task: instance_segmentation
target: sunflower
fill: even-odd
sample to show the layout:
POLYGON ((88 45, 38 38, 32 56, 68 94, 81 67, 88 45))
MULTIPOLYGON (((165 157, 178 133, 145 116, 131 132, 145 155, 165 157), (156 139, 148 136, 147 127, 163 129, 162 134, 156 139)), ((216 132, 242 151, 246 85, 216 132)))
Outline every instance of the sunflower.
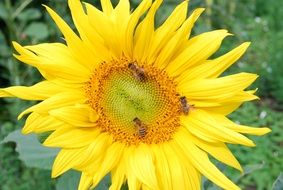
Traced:
POLYGON ((198 8, 187 18, 188 1, 184 1, 176 7, 164 23, 156 29, 154 25, 155 14, 163 0, 143 0, 134 11, 130 11, 130 0, 120 0, 115 9, 109 0, 101 0, 102 12, 88 3, 82 3, 78 0, 69 0, 68 2, 78 35, 50 8, 45 7, 63 34, 66 43, 46 43, 24 47, 15 42, 12 43, 18 54, 14 55, 18 60, 37 68, 44 78, 44 80, 30 87, 16 86, 0 89, 0 97, 16 97, 27 100, 36 100, 40 102, 22 112, 18 118, 28 115, 22 131, 24 134, 52 132, 43 144, 49 147, 61 147, 60 151, 55 159, 52 171, 52 177, 57 177, 71 168, 82 172, 79 189, 83 190, 95 187, 104 176, 110 173, 112 182, 110 190, 120 189, 125 182, 130 190, 143 189, 176 189, 199 190, 202 174, 222 188, 231 190, 241 189, 232 182, 210 161, 209 156, 241 171, 241 166, 225 144, 228 143, 255 147, 255 143, 242 134, 262 135, 269 132, 269 128, 253 128, 235 123, 228 119, 227 115, 239 107, 243 102, 258 99, 254 94, 256 90, 245 90, 258 76, 254 74, 242 73, 219 77, 226 69, 239 59, 251 43, 246 42, 218 58, 210 59, 211 55, 216 52, 224 38, 230 35, 226 30, 215 30, 189 38, 193 25, 204 9, 198 8))

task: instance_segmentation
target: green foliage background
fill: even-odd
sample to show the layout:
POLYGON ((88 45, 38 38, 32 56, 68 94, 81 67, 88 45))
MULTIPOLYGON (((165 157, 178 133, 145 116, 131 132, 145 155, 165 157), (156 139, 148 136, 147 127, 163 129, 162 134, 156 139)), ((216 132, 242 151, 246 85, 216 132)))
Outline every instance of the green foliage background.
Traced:
MULTIPOLYGON (((224 28, 236 35, 226 39, 217 56, 245 41, 251 41, 252 44, 245 56, 226 73, 233 73, 245 71, 257 73, 261 76, 253 86, 259 88, 258 93, 262 100, 251 103, 247 103, 230 116, 235 121, 253 126, 269 126, 274 131, 265 137, 250 137, 259 145, 254 149, 237 146, 230 146, 233 151, 246 170, 243 175, 232 169, 219 166, 230 177, 245 190, 264 190, 271 189, 273 183, 283 170, 283 116, 282 112, 283 106, 283 71, 282 67, 283 53, 283 23, 281 19, 283 15, 283 0, 228 0, 191 0, 190 11, 197 7, 206 7, 206 12, 201 16, 194 29, 194 35, 210 30, 224 28)), ((45 42, 62 41, 60 33, 44 9, 40 4, 47 4, 57 11, 65 20, 73 26, 67 4, 67 0, 58 0, 54 1, 42 0, 1 0, 0 5, 0 88, 12 85, 32 85, 41 79, 38 72, 34 69, 15 60, 12 56, 13 50, 10 42, 14 40, 24 45, 45 42)), ((15 149, 15 143, 0 144, 0 190, 31 190, 36 189, 47 190, 56 188, 56 180, 50 178, 50 171, 27 167, 20 159, 15 149)), ((24 121, 16 121, 17 114, 33 103, 12 99, 0 99, 0 141, 11 132, 22 127, 24 121)), ((157 25, 163 22, 166 17, 181 0, 164 0, 164 4, 158 14, 156 21, 157 25)), ((204 189, 218 189, 204 179, 204 189)), ((100 7, 98 0, 87 0, 93 4, 100 7)), ((64 184, 60 181, 57 185, 57 189, 63 189, 64 184)), ((136 6, 139 0, 133 0, 131 5, 136 6)), ((118 2, 113 0, 114 4, 118 2)))

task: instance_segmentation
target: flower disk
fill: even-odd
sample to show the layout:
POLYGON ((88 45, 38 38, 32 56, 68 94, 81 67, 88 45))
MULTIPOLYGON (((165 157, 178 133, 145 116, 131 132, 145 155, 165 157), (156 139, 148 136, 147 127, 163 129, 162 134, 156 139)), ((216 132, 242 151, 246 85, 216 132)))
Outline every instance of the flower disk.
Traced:
POLYGON ((129 145, 137 145, 141 142, 148 144, 165 142, 169 141, 179 125, 180 107, 179 97, 176 91, 176 86, 172 80, 168 77, 164 71, 159 70, 153 66, 148 65, 138 66, 135 62, 131 62, 124 59, 119 60, 114 60, 107 63, 102 63, 98 69, 96 69, 86 87, 86 93, 89 99, 88 100, 92 108, 99 114, 99 118, 97 124, 102 131, 111 133, 114 141, 119 141, 129 145), (139 118, 144 124, 146 128, 146 135, 143 137, 138 134, 138 130, 134 123, 134 118, 139 118), (129 65, 140 68, 142 77, 139 78, 137 71, 130 69, 129 65))
POLYGON ((209 160, 210 155, 221 162, 241 171, 241 166, 225 144, 229 143, 250 146, 256 145, 243 134, 263 135, 271 131, 267 128, 254 128, 234 123, 227 116, 245 102, 257 99, 256 90, 245 90, 256 80, 257 75, 249 73, 242 73, 225 76, 220 75, 241 57, 249 46, 249 41, 216 58, 211 58, 220 46, 224 38, 231 35, 225 30, 217 30, 190 37, 191 31, 195 22, 205 9, 198 8, 187 18, 188 1, 184 1, 174 9, 172 13, 161 26, 155 28, 155 14, 163 0, 143 0, 132 12, 129 0, 120 0, 115 8, 109 0, 101 0, 102 11, 87 3, 82 3, 78 0, 67 0, 78 35, 68 26, 61 17, 48 7, 46 9, 64 36, 65 43, 46 43, 24 47, 15 42, 13 44, 18 54, 14 55, 17 59, 38 69, 44 80, 30 87, 16 86, 0 89, 0 97, 16 97, 27 100, 42 101, 20 113, 19 118, 28 115, 22 133, 45 133, 50 134, 43 144, 49 147, 57 147, 61 148, 53 164, 52 177, 57 177, 72 168, 82 173, 78 190, 86 190, 96 187, 104 176, 111 174, 111 182, 110 190, 119 190, 125 182, 131 190, 199 190, 201 186, 201 175, 205 176, 223 189, 238 190, 238 186, 231 181, 209 160))

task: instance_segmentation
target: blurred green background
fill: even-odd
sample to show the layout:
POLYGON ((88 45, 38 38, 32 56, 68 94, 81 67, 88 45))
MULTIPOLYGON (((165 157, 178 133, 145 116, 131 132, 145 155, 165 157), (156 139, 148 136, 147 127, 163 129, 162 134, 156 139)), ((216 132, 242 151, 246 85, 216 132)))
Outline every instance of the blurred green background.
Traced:
MULTIPOLYGON (((251 137, 258 146, 252 149, 239 146, 230 146, 236 156, 242 164, 246 172, 242 174, 232 169, 219 165, 222 171, 245 190, 265 190, 272 189, 272 185, 283 169, 283 70, 283 8, 283 0, 277 0, 190 0, 190 12, 197 7, 205 7, 206 11, 198 21, 193 31, 194 35, 211 30, 225 28, 235 35, 226 39, 218 53, 218 56, 245 41, 251 41, 252 45, 243 58, 230 69, 226 73, 247 72, 257 73, 261 76, 252 87, 259 87, 258 94, 262 100, 246 104, 230 116, 236 122, 254 126, 268 126, 273 130, 270 134, 263 137, 251 137)), ((69 24, 73 26, 67 4, 67 0, 0 0, 0 88, 12 85, 31 85, 42 79, 36 70, 15 60, 12 56, 13 50, 10 42, 14 40, 24 45, 37 43, 62 41, 60 33, 53 22, 44 9, 40 4, 47 4, 57 11, 69 24)), ((19 155, 15 149, 15 143, 0 144, 0 190, 32 190, 39 189, 44 190, 55 189, 55 180, 50 179, 50 171, 27 167, 19 158, 19 155)), ((0 99, 0 141, 11 132, 22 127, 24 121, 17 121, 16 117, 20 112, 33 103, 21 101, 14 99, 0 99)), ((157 25, 163 22, 173 9, 182 0, 165 0, 156 20, 157 25)), ((218 189, 205 180, 204 189, 218 189)), ((98 0, 87 0, 93 4, 100 7, 98 0)), ((133 9, 137 4, 139 0, 132 0, 133 9)), ((114 0, 114 4, 118 2, 114 0)))

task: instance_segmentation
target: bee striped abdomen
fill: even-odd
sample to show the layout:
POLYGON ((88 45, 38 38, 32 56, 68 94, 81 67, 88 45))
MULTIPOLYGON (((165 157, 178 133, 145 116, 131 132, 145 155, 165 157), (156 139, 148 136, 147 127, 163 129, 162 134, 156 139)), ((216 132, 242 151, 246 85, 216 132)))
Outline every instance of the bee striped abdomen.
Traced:
POLYGON ((147 128, 145 124, 144 125, 140 119, 136 117, 135 119, 134 117, 133 123, 134 121, 134 125, 136 128, 138 136, 142 137, 142 138, 146 136, 147 132, 147 128))

